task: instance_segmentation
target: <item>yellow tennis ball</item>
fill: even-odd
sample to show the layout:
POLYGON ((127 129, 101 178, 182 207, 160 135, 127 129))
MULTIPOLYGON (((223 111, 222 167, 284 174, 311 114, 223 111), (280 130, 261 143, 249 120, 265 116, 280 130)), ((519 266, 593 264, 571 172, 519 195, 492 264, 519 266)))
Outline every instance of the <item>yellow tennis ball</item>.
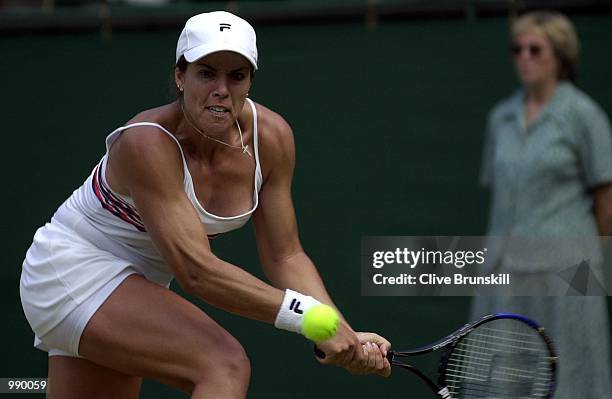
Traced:
POLYGON ((302 331, 307 338, 315 342, 325 341, 335 336, 339 326, 340 320, 336 311, 330 306, 323 304, 319 304, 312 307, 305 312, 303 318, 302 331))

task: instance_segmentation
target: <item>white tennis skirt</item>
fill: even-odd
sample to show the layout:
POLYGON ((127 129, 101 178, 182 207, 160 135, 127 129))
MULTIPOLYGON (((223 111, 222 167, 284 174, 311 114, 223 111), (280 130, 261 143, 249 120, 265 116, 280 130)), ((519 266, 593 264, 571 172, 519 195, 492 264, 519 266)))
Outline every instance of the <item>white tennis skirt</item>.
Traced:
POLYGON ((51 222, 38 229, 24 260, 20 283, 20 293, 24 313, 35 335, 34 346, 53 355, 79 356, 78 348, 81 335, 86 325, 96 311, 126 277, 140 271, 129 262, 97 247, 77 233, 75 228, 82 220, 81 216, 72 223, 66 223, 66 218, 53 218, 51 222))
MULTIPOLYGON (((34 347, 41 350, 48 352, 49 356, 62 355, 60 356, 81 357, 79 350, 80 339, 86 326, 95 313, 104 302, 128 275, 139 273, 131 267, 127 267, 101 288, 90 297, 80 304, 52 329, 48 332, 40 337, 35 333, 34 340, 34 347)), ((23 307, 26 315, 33 310, 31 306, 22 301, 23 307)))

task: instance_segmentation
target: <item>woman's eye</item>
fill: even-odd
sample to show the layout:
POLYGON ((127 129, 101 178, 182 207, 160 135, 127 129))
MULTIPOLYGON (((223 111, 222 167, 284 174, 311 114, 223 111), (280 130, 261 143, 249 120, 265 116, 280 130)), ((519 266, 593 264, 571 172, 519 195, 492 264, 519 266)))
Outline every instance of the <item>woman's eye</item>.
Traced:
POLYGON ((200 76, 201 76, 205 78, 210 78, 214 76, 213 72, 209 70, 202 70, 199 72, 200 76))
POLYGON ((233 79, 239 81, 244 79, 246 75, 244 73, 240 72, 235 72, 237 73, 233 73, 232 76, 233 79))

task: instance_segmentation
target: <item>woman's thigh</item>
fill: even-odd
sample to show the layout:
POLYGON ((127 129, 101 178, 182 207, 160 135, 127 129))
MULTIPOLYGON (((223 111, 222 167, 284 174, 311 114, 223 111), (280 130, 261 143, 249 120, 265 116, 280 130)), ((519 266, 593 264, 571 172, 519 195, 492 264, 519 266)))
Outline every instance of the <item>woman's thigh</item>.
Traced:
MULTIPOLYGON (((220 392, 213 386, 219 381, 235 381, 234 386, 221 388, 234 393, 228 397, 239 397, 246 393, 249 378, 237 378, 249 373, 247 356, 238 342, 218 324, 193 304, 171 291, 147 280, 139 275, 131 275, 122 282, 90 319, 80 339, 79 354, 99 367, 116 371, 119 379, 131 387, 136 381, 123 376, 134 376, 150 378, 190 393, 201 381, 210 385, 210 392, 220 392)), ((106 384, 92 384, 91 393, 104 388, 106 384)), ((53 384, 54 371, 50 369, 49 386, 53 384)))
POLYGON ((46 399, 78 399, 82 398, 95 399, 138 399, 142 380, 138 377, 130 376, 102 366, 97 365, 85 359, 65 356, 49 356, 48 382, 46 399))

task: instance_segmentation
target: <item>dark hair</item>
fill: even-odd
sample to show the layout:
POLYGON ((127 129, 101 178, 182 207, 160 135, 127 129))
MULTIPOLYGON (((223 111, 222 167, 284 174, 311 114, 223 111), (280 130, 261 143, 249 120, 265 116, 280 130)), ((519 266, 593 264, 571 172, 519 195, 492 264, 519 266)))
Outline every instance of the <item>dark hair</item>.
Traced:
POLYGON ((176 84, 175 77, 175 71, 177 67, 183 74, 186 70, 189 63, 186 60, 182 55, 177 62, 172 67, 172 71, 168 83, 169 85, 168 90, 169 88, 168 94, 170 99, 174 101, 175 100, 182 98, 183 93, 179 90, 176 84))
MULTIPOLYGON (((182 98, 183 92, 180 91, 176 85, 174 72, 177 67, 181 73, 185 73, 189 63, 182 55, 173 67, 173 70, 170 81, 170 93, 171 97, 175 100, 181 98, 182 98)), ((252 64, 249 62, 250 70, 250 74, 251 82, 253 82, 255 75, 255 70, 252 64)))
POLYGON ((186 70, 189 63, 185 58, 184 56, 181 56, 177 62, 176 63, 175 67, 179 69, 180 71, 184 73, 186 70))

